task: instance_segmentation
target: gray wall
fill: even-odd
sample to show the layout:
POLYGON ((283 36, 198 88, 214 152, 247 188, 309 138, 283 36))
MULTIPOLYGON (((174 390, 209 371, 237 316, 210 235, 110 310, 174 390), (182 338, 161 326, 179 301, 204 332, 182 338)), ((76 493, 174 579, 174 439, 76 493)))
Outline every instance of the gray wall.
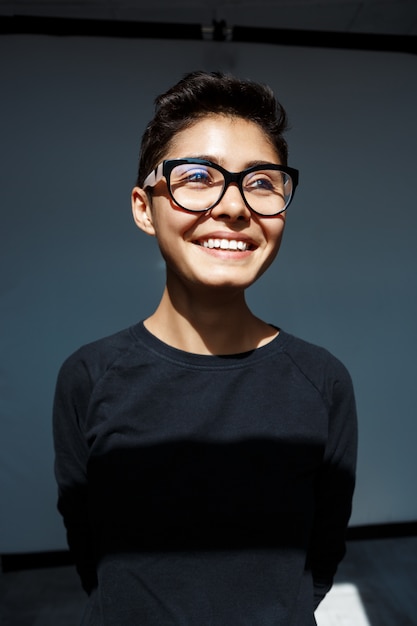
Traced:
POLYGON ((417 57, 403 54, 298 48, 251 44, 117 40, 4 35, 0 37, 1 101, 1 230, 0 335, 1 503, 0 553, 62 549, 66 545, 61 522, 56 511, 50 414, 56 371, 65 357, 83 343, 118 330, 148 315, 157 304, 165 275, 154 240, 136 230, 130 215, 130 190, 134 182, 139 139, 153 108, 152 99, 189 69, 226 69, 242 76, 270 83, 291 115, 290 164, 301 169, 300 189, 290 210, 282 251, 272 270, 249 292, 249 300, 258 315, 334 352, 350 369, 356 388, 361 431, 358 481, 352 525, 417 520, 416 481, 417 477, 415 388, 416 324, 416 223, 417 57))

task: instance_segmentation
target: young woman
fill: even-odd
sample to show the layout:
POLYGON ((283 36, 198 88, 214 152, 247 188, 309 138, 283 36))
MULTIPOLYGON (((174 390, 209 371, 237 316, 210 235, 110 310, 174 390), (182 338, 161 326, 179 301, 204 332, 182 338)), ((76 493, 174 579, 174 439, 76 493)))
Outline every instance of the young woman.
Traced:
POLYGON ((166 265, 166 285, 159 306, 151 316, 130 328, 81 348, 65 362, 58 377, 54 413, 54 428, 59 505, 68 533, 68 541, 88 597, 83 626, 314 626, 314 610, 330 588, 338 564, 344 553, 344 536, 350 513, 355 471, 356 441, 355 403, 350 378, 342 364, 323 349, 307 343, 256 317, 246 305, 245 292, 270 266, 278 252, 285 225, 285 216, 297 185, 298 171, 287 166, 286 115, 268 87, 217 73, 194 72, 157 99, 156 112, 143 137, 138 177, 132 196, 133 217, 139 229, 156 238, 166 265))

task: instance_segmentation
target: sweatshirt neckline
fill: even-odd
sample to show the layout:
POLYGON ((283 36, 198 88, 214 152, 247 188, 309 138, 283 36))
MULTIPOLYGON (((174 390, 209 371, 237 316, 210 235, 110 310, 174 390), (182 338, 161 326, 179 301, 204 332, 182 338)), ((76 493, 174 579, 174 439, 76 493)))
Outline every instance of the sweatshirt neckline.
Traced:
POLYGON ((240 353, 220 355, 209 355, 187 352, 169 345, 158 338, 147 329, 144 324, 144 319, 137 324, 131 328, 134 335, 147 349, 157 354, 162 358, 170 361, 200 367, 223 367, 227 368, 234 367, 241 367, 253 362, 267 358, 278 350, 280 351, 287 335, 281 328, 278 335, 266 344, 255 349, 240 353))

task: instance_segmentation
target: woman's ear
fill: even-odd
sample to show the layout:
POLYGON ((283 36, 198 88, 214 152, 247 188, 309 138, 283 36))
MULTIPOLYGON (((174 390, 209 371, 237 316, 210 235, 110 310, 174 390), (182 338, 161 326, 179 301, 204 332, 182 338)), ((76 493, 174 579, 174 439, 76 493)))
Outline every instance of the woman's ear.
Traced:
POLYGON ((150 201, 148 195, 145 190, 139 187, 135 187, 132 191, 131 198, 133 218, 137 226, 146 233, 152 236, 155 236, 155 230, 153 222, 150 201))

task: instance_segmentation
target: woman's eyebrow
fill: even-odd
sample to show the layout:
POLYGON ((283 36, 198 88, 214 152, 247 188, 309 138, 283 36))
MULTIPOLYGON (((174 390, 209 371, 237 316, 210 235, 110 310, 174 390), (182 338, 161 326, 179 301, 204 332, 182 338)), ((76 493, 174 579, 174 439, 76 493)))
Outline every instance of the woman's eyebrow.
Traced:
MULTIPOLYGON (((199 159, 211 162, 215 164, 226 168, 224 162, 224 158, 219 158, 213 155, 205 154, 190 154, 183 158, 195 159, 199 159)), ((257 159, 246 162, 242 171, 251 167, 258 166, 274 164, 275 165, 280 165, 280 163, 276 163, 269 160, 257 159)))
POLYGON ((222 164, 222 160, 217 158, 216 156, 207 154, 188 154, 182 158, 195 159, 199 159, 212 162, 213 163, 220 165, 222 164))
POLYGON ((254 161, 250 161, 246 164, 246 168, 255 167, 253 166, 272 165, 280 165, 282 164, 278 163, 268 160, 252 160, 254 161))

